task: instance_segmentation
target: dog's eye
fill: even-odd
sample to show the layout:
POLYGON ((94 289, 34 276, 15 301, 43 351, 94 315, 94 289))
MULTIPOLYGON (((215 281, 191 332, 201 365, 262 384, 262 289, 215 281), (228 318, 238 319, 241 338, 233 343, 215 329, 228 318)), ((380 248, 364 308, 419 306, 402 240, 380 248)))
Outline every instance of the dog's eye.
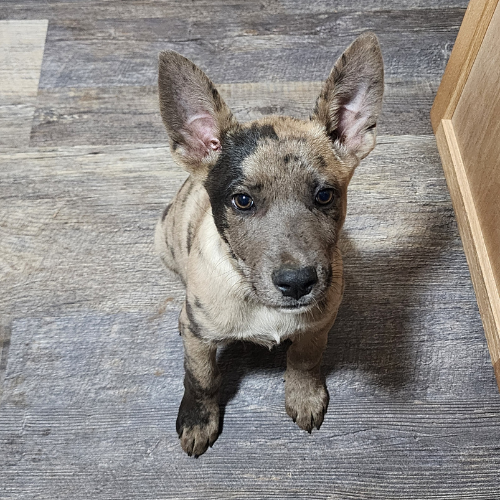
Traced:
POLYGON ((334 197, 334 190, 332 189, 323 189, 319 191, 318 191, 315 198, 316 202, 321 205, 327 205, 331 203, 334 197))
POLYGON ((232 201, 234 207, 238 210, 245 211, 249 210, 253 207, 254 203, 252 198, 248 195, 243 193, 239 194, 237 194, 233 196, 232 201))

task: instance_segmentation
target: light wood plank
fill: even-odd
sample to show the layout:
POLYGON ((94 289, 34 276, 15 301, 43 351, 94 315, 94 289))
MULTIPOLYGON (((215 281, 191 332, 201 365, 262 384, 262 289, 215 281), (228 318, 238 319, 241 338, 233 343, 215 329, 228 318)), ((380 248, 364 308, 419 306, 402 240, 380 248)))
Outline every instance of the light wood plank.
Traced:
POLYGON ((36 20, 34 21, 0 21, 0 147, 27 147, 29 143, 32 119, 34 114, 47 28, 48 20, 36 20))
POLYGON ((453 127, 461 156, 484 241, 485 250, 491 263, 491 268, 496 285, 496 293, 498 308, 498 324, 500 328, 500 151, 500 8, 497 8, 492 18, 452 118, 453 127))
POLYGON ((47 19, 34 21, 0 21, 0 97, 5 98, 11 97, 15 99, 26 97, 36 97, 48 23, 47 19))

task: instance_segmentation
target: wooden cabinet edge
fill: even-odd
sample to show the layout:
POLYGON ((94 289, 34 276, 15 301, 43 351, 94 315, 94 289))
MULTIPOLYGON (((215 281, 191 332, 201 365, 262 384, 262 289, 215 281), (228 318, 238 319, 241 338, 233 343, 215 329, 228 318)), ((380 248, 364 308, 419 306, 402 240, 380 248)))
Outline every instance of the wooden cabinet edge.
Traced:
POLYGON ((492 271, 490 262, 472 197, 456 140, 451 120, 441 120, 436 129, 436 139, 453 205, 458 225, 471 275, 474 288, 497 381, 500 391, 500 298, 492 271))
POLYGON ((442 119, 451 119, 461 95, 466 82, 499 0, 471 0, 469 4, 447 65, 430 113, 432 126, 435 134, 442 119))

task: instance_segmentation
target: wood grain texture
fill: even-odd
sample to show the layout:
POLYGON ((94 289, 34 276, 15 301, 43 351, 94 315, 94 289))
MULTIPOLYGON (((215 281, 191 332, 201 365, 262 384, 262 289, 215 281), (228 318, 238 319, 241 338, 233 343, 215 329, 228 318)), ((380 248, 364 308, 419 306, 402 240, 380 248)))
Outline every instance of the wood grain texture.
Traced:
POLYGON ((452 118, 453 127, 456 132, 456 138, 484 240, 484 244, 489 258, 496 285, 498 301, 498 317, 500 326, 500 167, 500 8, 497 7, 470 72, 452 118))
MULTIPOLYGON (((166 135, 159 113, 157 87, 126 87, 95 88, 44 89, 39 92, 31 136, 30 146, 59 146, 143 143, 166 143, 166 135)), ((285 114, 305 119, 310 115, 323 82, 269 82, 263 83, 222 84, 217 87, 239 121, 250 121, 271 114, 285 114)), ((400 82, 388 80, 386 84, 383 110, 379 122, 378 129, 380 134, 400 135, 411 134, 417 135, 433 133, 428 116, 438 83, 415 81, 400 82)))
POLYGON ((447 59, 464 13, 463 9, 430 9, 410 11, 336 12, 328 14, 262 14, 242 10, 211 19, 209 11, 203 20, 192 21, 181 18, 152 19, 86 21, 85 17, 66 23, 55 18, 49 31, 40 85, 43 89, 69 87, 154 86, 157 80, 157 55, 160 50, 173 49, 192 59, 217 83, 234 83, 267 81, 320 81, 326 78, 337 57, 362 31, 373 29, 379 37, 385 60, 387 77, 422 81, 438 79, 444 70, 447 59))
POLYGON ((186 17, 190 19, 206 19, 209 15, 216 19, 239 14, 246 11, 264 15, 272 13, 294 13, 298 15, 313 13, 330 13, 334 11, 356 11, 405 10, 410 11, 424 9, 467 8, 468 0, 358 0, 354 2, 347 0, 337 0, 333 6, 330 0, 313 0, 306 2, 298 0, 193 0, 189 2, 187 12, 185 0, 128 0, 124 1, 94 0, 84 3, 79 0, 52 0, 48 3, 37 0, 3 0, 0 5, 0 19, 37 19, 49 17, 55 19, 80 19, 91 16, 95 19, 124 19, 186 17))
POLYGON ((500 401, 467 266, 433 137, 400 134, 429 134, 428 110, 464 12, 466 0, 347 1, 249 0, 95 0, 84 2, 73 0, 2 0, 0 18, 49 19, 48 38, 30 146, 0 151, 0 492, 1 500, 50 499, 272 499, 453 499, 490 500, 500 496, 500 466, 498 452, 500 401), (388 75, 387 100, 380 128, 393 136, 380 136, 377 148, 358 169, 350 187, 347 221, 342 239, 347 287, 337 322, 332 331, 323 364, 332 402, 321 430, 310 435, 299 430, 284 413, 283 380, 287 345, 270 351, 238 342, 221 350, 223 432, 213 448, 197 461, 182 453, 174 428, 182 390, 182 346, 176 327, 184 293, 180 283, 163 268, 152 246, 154 224, 186 176, 171 160, 156 109, 156 57, 159 50, 171 47, 195 59, 218 84, 242 121, 273 112, 308 113, 320 81, 326 77, 336 57, 355 36, 371 26, 381 36, 388 75))
POLYGON ((6 369, 9 349, 10 345, 11 331, 11 327, 9 321, 11 319, 4 316, 0 321, 0 403, 2 398, 4 385, 4 377, 6 369))
POLYGON ((27 147, 29 143, 32 120, 34 114, 47 27, 47 20, 25 21, 0 21, 0 148, 11 147, 27 147))
POLYGON ((33 119, 36 107, 36 98, 27 97, 21 98, 19 95, 18 99, 24 102, 13 103, 11 98, 5 99, 0 99, 0 150, 7 148, 21 148, 29 146, 33 119))
MULTIPOLYGON (((159 306, 166 300, 167 296, 144 294, 141 289, 144 279, 161 284, 164 274, 160 263, 146 256, 152 254, 152 229, 166 201, 174 195, 186 176, 170 159, 167 148, 136 145, 102 149, 93 147, 39 150, 2 155, 1 184, 12 188, 1 193, 2 213, 0 217, 0 266, 6 295, 2 295, 2 310, 8 313, 34 316, 45 312, 83 307, 96 307, 100 310, 132 307, 139 310, 159 306), (142 211, 140 217, 136 209, 139 205, 142 211)), ((171 291, 178 296, 180 288, 176 284, 171 291)))
POLYGON ((484 232, 479 219, 473 194, 470 188, 467 173, 462 160, 461 150, 457 141, 454 128, 451 120, 443 120, 436 133, 436 137, 462 238, 474 285, 492 361, 500 389, 500 299, 495 278, 495 270, 492 266, 491 252, 485 243, 484 232))
POLYGON ((500 168, 498 162, 500 151, 498 136, 500 129, 500 101, 498 95, 500 84, 500 54, 499 50, 500 8, 497 0, 486 2, 476 0, 470 5, 434 104, 431 115, 450 190, 474 284, 492 360, 500 388, 500 259, 498 255, 500 215, 500 168))
POLYGON ((463 20, 462 26, 456 40, 431 112, 431 121, 435 132, 442 119, 451 119, 461 95, 474 62, 496 7, 498 0, 475 0, 470 3, 463 20))
POLYGON ((3 99, 10 96, 14 98, 25 97, 36 97, 37 93, 48 21, 43 19, 35 21, 0 21, 0 94, 3 99))
MULTIPOLYGON (((119 18, 96 19, 85 17, 53 20, 47 41, 51 43, 68 41, 95 42, 104 40, 117 42, 134 40, 144 42, 183 42, 191 40, 196 41, 238 43, 242 37, 246 42, 267 36, 309 36, 320 42, 337 44, 331 37, 333 33, 344 39, 357 30, 373 30, 378 33, 387 35, 403 31, 412 34, 419 32, 427 37, 439 31, 445 26, 458 27, 455 23, 462 20, 464 13, 462 8, 435 8, 411 10, 400 9, 365 11, 356 9, 327 11, 319 13, 308 10, 301 12, 283 10, 276 12, 246 9, 240 4, 237 9, 226 9, 224 16, 214 17, 210 9, 205 9, 202 16, 190 15, 186 17, 185 9, 181 14, 147 18, 124 19, 119 18), (339 25, 344 29, 339 33, 339 25)), ((270 43, 275 39, 269 38, 270 43)))
POLYGON ((8 315, 11 338, 0 417, 0 491, 6 500, 57 498, 61 491, 75 499, 162 498, 307 498, 375 498, 409 498, 453 498, 490 499, 500 494, 497 443, 500 436, 500 403, 463 252, 433 137, 385 136, 356 173, 350 186, 348 214, 342 242, 345 256, 346 294, 323 361, 332 403, 321 430, 310 435, 296 429, 284 412, 282 377, 287 346, 269 351, 249 344, 234 344, 218 353, 224 379, 222 394, 224 432, 211 450, 197 461, 183 455, 173 426, 182 391, 182 345, 176 329, 183 293, 178 282, 166 274, 151 247, 155 221, 185 176, 169 159, 167 147, 127 146, 49 148, 3 155, 0 183, 11 187, 0 199, 2 275, 0 306, 8 315))

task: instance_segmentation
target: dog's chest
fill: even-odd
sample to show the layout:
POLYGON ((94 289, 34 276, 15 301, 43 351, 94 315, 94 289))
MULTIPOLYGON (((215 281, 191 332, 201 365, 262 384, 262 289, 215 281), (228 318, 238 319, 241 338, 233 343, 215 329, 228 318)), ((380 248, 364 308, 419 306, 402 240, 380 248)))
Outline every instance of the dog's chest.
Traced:
POLYGON ((223 309, 212 310, 207 322, 210 333, 218 341, 231 340, 246 340, 268 346, 279 344, 284 340, 304 331, 304 329, 308 329, 301 316, 286 313, 263 306, 252 304, 226 302, 223 309))

